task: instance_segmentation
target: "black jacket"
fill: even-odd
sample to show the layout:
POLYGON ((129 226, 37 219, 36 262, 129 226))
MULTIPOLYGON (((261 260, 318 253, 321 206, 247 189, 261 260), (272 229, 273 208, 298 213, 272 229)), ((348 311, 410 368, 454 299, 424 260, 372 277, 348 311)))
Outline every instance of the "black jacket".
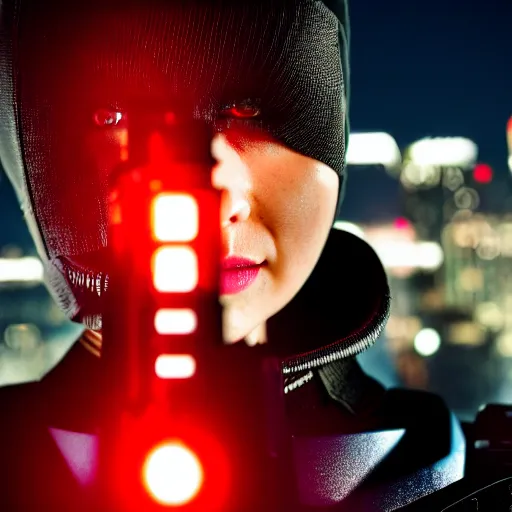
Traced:
MULTIPOLYGON (((389 300, 385 275, 373 251, 353 235, 333 231, 319 264, 308 282, 295 300, 270 322, 269 331, 274 336, 281 334, 278 344, 285 363, 282 367, 297 370, 287 374, 286 412, 296 444, 301 499, 306 502, 334 506, 334 510, 393 510, 461 478, 460 453, 454 454, 453 417, 439 398, 427 393, 402 390, 387 390, 363 372, 352 355, 341 356, 344 350, 367 347, 379 334, 388 313, 389 300), (459 459, 449 474, 435 467, 451 455, 459 459), (325 289, 325 277, 336 294, 328 298, 313 292, 325 289), (310 337, 316 332, 321 350, 311 350, 315 343, 310 337), (392 439, 387 446, 383 451, 382 439, 392 439), (289 357, 299 349, 303 356, 289 357), (340 286, 354 293, 340 293, 340 286), (320 364, 321 359, 333 362, 320 364)), ((97 358, 77 343, 64 360, 40 382, 2 388, 0 394, 2 444, 0 448, 0 501, 3 510, 92 510, 91 496, 87 482, 94 465, 95 435, 98 430, 98 420, 105 396, 97 358)))

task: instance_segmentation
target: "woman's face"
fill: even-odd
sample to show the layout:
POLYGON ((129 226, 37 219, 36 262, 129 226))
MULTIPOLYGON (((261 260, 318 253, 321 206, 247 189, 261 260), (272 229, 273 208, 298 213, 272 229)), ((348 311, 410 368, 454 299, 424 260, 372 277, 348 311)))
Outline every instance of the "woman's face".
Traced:
POLYGON ((334 218, 339 185, 336 173, 323 163, 302 155, 265 136, 249 137, 232 129, 216 135, 212 143, 212 153, 217 162, 212 174, 213 185, 222 190, 221 217, 224 259, 221 276, 221 300, 225 308, 225 341, 235 341, 244 337, 285 306, 297 293, 311 273, 322 251, 334 218))
MULTIPOLYGON (((336 173, 325 164, 294 151, 272 137, 260 125, 261 108, 255 103, 242 103, 220 112, 214 124, 211 152, 216 163, 212 170, 212 185, 221 192, 221 219, 222 251, 220 292, 225 314, 224 321, 224 334, 226 341, 231 342, 242 339, 285 306, 301 288, 317 263, 334 219, 338 195, 339 179, 336 173)), ((97 130, 91 129, 87 149, 98 169, 113 169, 119 162, 119 134, 123 129, 123 120, 115 128, 108 124, 97 130)), ((112 112, 107 118, 122 118, 123 114, 112 112)))
MULTIPOLYGON (((224 311, 224 334, 226 341, 233 342, 244 338, 288 303, 300 289, 312 271, 320 255, 333 222, 338 194, 339 180, 337 174, 325 164, 287 148, 258 127, 258 107, 235 108, 231 109, 239 116, 248 116, 244 119, 226 117, 216 124, 217 129, 211 143, 211 151, 216 163, 212 170, 212 185, 221 191, 221 218, 222 254, 220 292, 224 311)), ((115 129, 106 128, 99 131, 94 131, 87 147, 98 168, 113 168, 118 161, 119 149, 115 129)))
POLYGON ((28 1, 19 60, 24 63, 19 82, 22 86, 17 97, 24 148, 25 175, 31 192, 32 230, 40 237, 39 252, 47 261, 50 285, 58 302, 69 316, 93 329, 100 329, 106 277, 104 263, 108 232, 108 208, 109 172, 119 161, 116 133, 124 124, 101 126, 93 124, 94 112, 104 109, 127 114, 148 102, 150 107, 179 104, 187 113, 215 127, 212 151, 218 163, 212 171, 212 184, 222 191, 222 229, 224 248, 222 295, 227 321, 226 338, 239 340, 287 304, 302 286, 318 260, 334 218, 344 151, 344 84, 341 69, 337 19, 322 2, 288 0, 257 2, 223 2, 222 14, 211 2, 164 2, 145 0, 118 10, 104 0, 105 8, 92 9, 89 4, 61 12, 60 3, 51 2, 56 12, 49 15, 36 0, 28 1), (36 14, 44 15, 44 24, 36 14))

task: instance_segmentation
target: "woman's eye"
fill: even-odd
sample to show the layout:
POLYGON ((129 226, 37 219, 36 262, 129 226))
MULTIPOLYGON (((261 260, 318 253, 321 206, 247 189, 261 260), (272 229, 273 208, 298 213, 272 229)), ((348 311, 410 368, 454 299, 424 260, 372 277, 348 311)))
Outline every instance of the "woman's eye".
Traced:
POLYGON ((93 119, 96 126, 103 127, 111 127, 118 126, 121 122, 125 120, 126 114, 120 111, 112 109, 99 109, 93 114, 93 119))
POLYGON ((221 117, 228 117, 240 119, 247 119, 256 118, 260 116, 261 112, 261 108, 258 106, 250 104, 235 104, 225 108, 221 110, 221 117))

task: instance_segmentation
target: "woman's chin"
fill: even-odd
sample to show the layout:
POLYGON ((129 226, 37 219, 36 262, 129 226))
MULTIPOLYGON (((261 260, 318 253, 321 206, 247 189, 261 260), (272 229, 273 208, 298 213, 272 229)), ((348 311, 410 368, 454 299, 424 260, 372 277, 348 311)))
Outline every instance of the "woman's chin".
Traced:
POLYGON ((225 343, 231 344, 244 341, 251 346, 267 342, 266 341, 266 325, 265 321, 261 322, 249 322, 249 319, 243 314, 233 308, 225 307, 223 311, 223 338, 225 343))
POLYGON ((259 344, 263 344, 267 342, 267 337, 266 322, 263 322, 254 329, 244 337, 246 344, 250 346, 254 346, 259 344))

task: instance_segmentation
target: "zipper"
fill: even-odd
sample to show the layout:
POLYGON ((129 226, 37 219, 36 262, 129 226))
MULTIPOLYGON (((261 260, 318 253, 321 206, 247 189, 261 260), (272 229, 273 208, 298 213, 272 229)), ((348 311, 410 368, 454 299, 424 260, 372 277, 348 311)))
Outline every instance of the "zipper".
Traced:
POLYGON ((344 358, 354 356, 362 352, 374 344, 382 332, 389 317, 391 300, 388 294, 383 299, 380 308, 373 318, 362 330, 336 342, 330 345, 283 361, 282 366, 283 374, 287 375, 295 373, 314 369, 344 358))

